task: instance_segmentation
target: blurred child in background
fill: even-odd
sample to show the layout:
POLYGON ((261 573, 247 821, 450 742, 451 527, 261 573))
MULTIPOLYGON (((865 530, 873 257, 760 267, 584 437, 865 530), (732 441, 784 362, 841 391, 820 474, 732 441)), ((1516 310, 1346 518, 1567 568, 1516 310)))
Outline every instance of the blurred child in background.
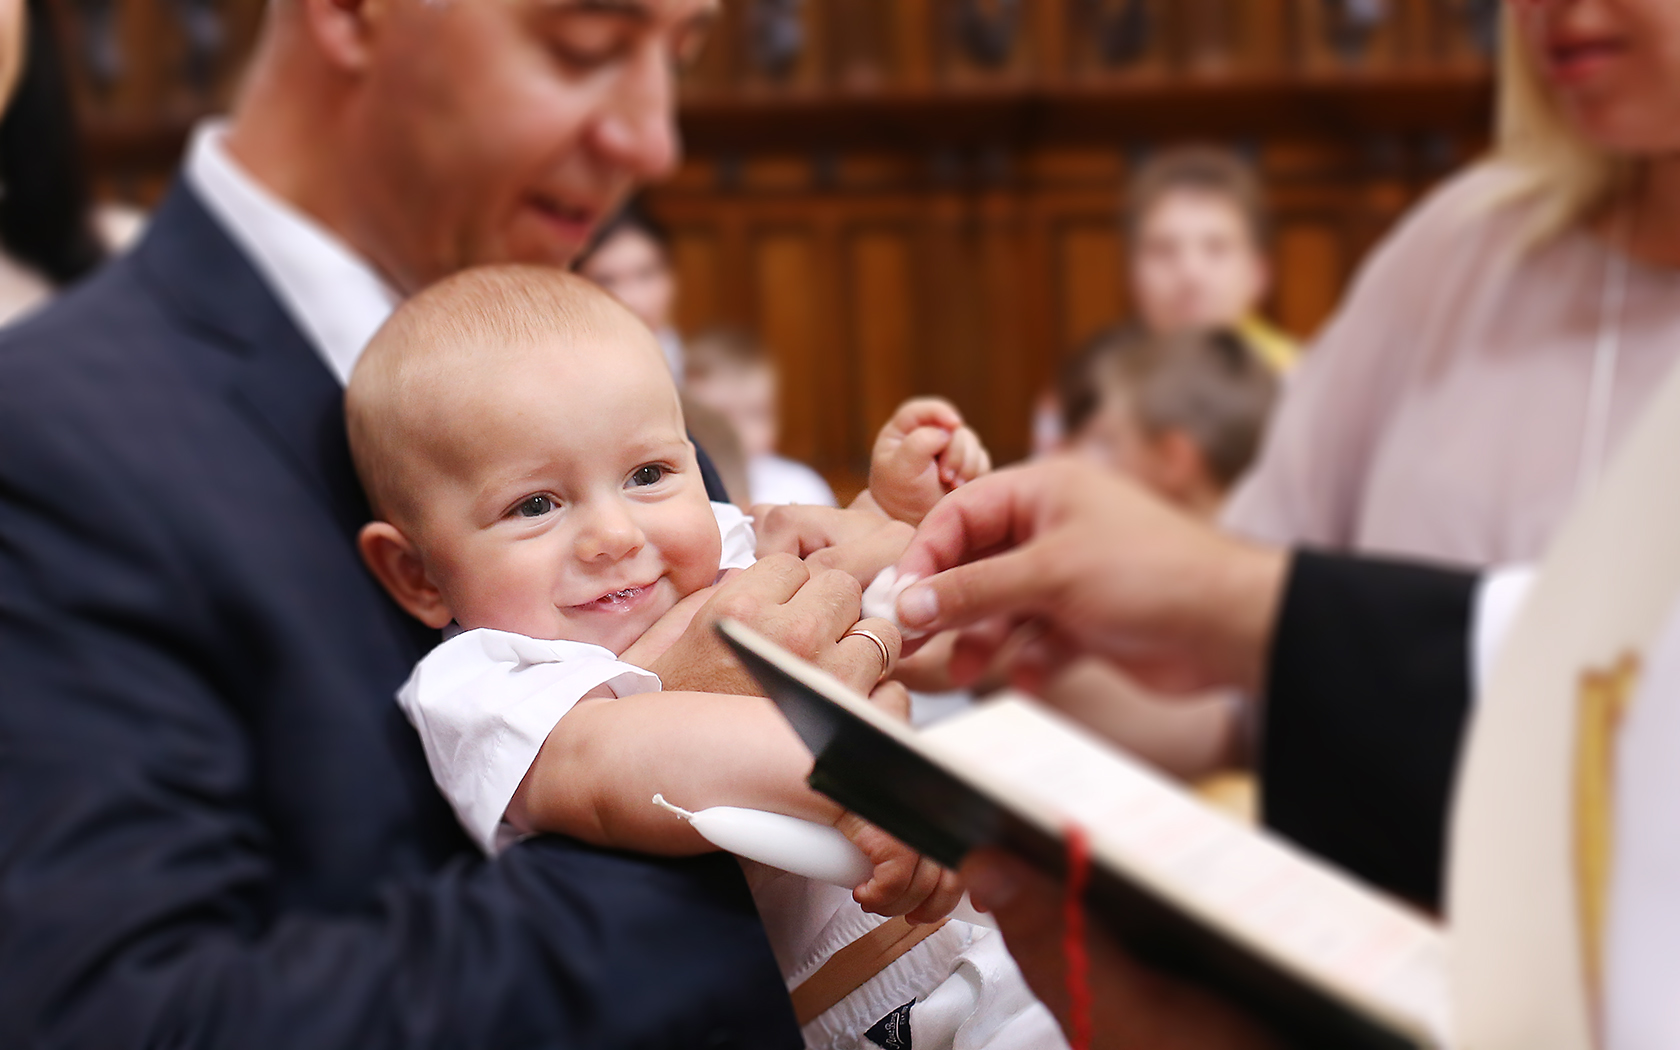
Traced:
MULTIPOLYGON (((1226 497, 1255 458, 1277 393, 1278 379, 1238 335, 1225 331, 1155 335, 1120 327, 1097 335, 1078 353, 1073 375, 1088 377, 1088 402, 1074 399, 1072 449, 1130 477, 1186 511, 1204 519, 1216 518, 1226 497)), ((1167 702, 1155 698, 1107 663, 1086 659, 1053 677, 1044 694, 1052 704, 1098 726, 1146 760, 1177 777, 1196 781, 1232 764, 1229 759, 1241 746, 1241 727, 1230 715, 1230 699, 1219 695, 1167 702)), ((1213 799, 1244 815, 1252 810, 1251 786, 1222 780, 1208 788, 1213 799)), ((1081 394, 1077 382, 1068 394, 1081 394)))
POLYGON ((1231 489, 1254 460, 1277 393, 1278 380, 1239 336, 1223 331, 1160 336, 1113 330, 1094 339, 1090 349, 1095 402, 1075 433, 1075 446, 1136 480, 1187 511, 1204 518, 1214 518, 1231 489))
POLYGON ((1270 220, 1261 181, 1251 164, 1230 150, 1206 145, 1172 149, 1152 156, 1139 169, 1126 189, 1124 207, 1132 298, 1139 321, 1150 333, 1161 334, 1229 328, 1240 334, 1267 365, 1281 374, 1295 362, 1299 351, 1295 342, 1262 319, 1258 311, 1271 283, 1267 255, 1270 220))
POLYGON ((821 475, 806 465, 775 454, 779 428, 777 378, 774 365, 760 340, 744 330, 720 328, 700 333, 686 347, 687 392, 692 400, 724 416, 733 424, 745 454, 747 486, 751 504, 796 504, 837 506, 836 495, 821 475))

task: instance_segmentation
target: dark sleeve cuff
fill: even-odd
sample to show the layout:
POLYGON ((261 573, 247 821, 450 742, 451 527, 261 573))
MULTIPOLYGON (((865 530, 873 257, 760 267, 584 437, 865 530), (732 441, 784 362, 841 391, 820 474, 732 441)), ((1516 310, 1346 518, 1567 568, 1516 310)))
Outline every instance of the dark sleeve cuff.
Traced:
POLYGON ((1448 810, 1469 707, 1472 615, 1479 577, 1469 571, 1302 550, 1293 558, 1271 651, 1259 745, 1262 807, 1266 823, 1276 831, 1367 880, 1425 905, 1440 901, 1448 810))

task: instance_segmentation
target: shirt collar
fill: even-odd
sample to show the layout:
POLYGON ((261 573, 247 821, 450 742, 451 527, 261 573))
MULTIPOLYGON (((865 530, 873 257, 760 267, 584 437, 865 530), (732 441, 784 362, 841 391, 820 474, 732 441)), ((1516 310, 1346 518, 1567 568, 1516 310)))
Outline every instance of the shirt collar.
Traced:
POLYGON ((186 179, 210 211, 266 279, 288 313, 340 382, 345 383, 367 342, 390 315, 401 298, 372 267, 330 231, 258 183, 231 156, 224 147, 225 121, 206 121, 196 128, 185 170, 186 179))

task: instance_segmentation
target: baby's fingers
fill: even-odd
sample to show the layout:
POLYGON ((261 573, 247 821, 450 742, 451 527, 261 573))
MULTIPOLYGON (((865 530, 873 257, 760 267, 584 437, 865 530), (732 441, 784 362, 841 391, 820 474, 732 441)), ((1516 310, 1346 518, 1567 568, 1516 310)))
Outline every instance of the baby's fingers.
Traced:
POLYGON ((951 441, 939 457, 941 482, 949 489, 988 473, 991 467, 990 456, 976 432, 967 427, 963 427, 952 435, 951 441))
POLYGON ((936 426, 949 431, 954 431, 963 425, 962 416, 951 403, 941 398, 922 397, 907 400, 896 409, 890 421, 883 430, 907 433, 921 426, 936 426))
POLYGON ((906 918, 912 925, 934 922, 950 914, 962 899, 965 887, 958 875, 951 870, 935 865, 940 873, 938 881, 933 890, 922 903, 906 914, 906 918))

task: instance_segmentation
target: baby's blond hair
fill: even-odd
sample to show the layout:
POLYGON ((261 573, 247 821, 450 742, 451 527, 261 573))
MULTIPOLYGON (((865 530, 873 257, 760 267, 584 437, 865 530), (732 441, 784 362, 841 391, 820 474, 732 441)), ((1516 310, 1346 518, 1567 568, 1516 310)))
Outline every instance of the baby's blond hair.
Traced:
MULTIPOLYGON (((466 270, 435 284, 400 305, 366 347, 349 381, 345 400, 350 451, 375 516, 406 528, 416 522, 421 509, 415 504, 416 470, 449 462, 447 393, 473 370, 505 364, 510 355, 582 347, 590 336, 606 336, 621 344, 623 332, 646 333, 635 317, 592 282, 557 269, 533 266, 498 266, 466 270)), ((649 335, 645 352, 659 354, 649 335)))

